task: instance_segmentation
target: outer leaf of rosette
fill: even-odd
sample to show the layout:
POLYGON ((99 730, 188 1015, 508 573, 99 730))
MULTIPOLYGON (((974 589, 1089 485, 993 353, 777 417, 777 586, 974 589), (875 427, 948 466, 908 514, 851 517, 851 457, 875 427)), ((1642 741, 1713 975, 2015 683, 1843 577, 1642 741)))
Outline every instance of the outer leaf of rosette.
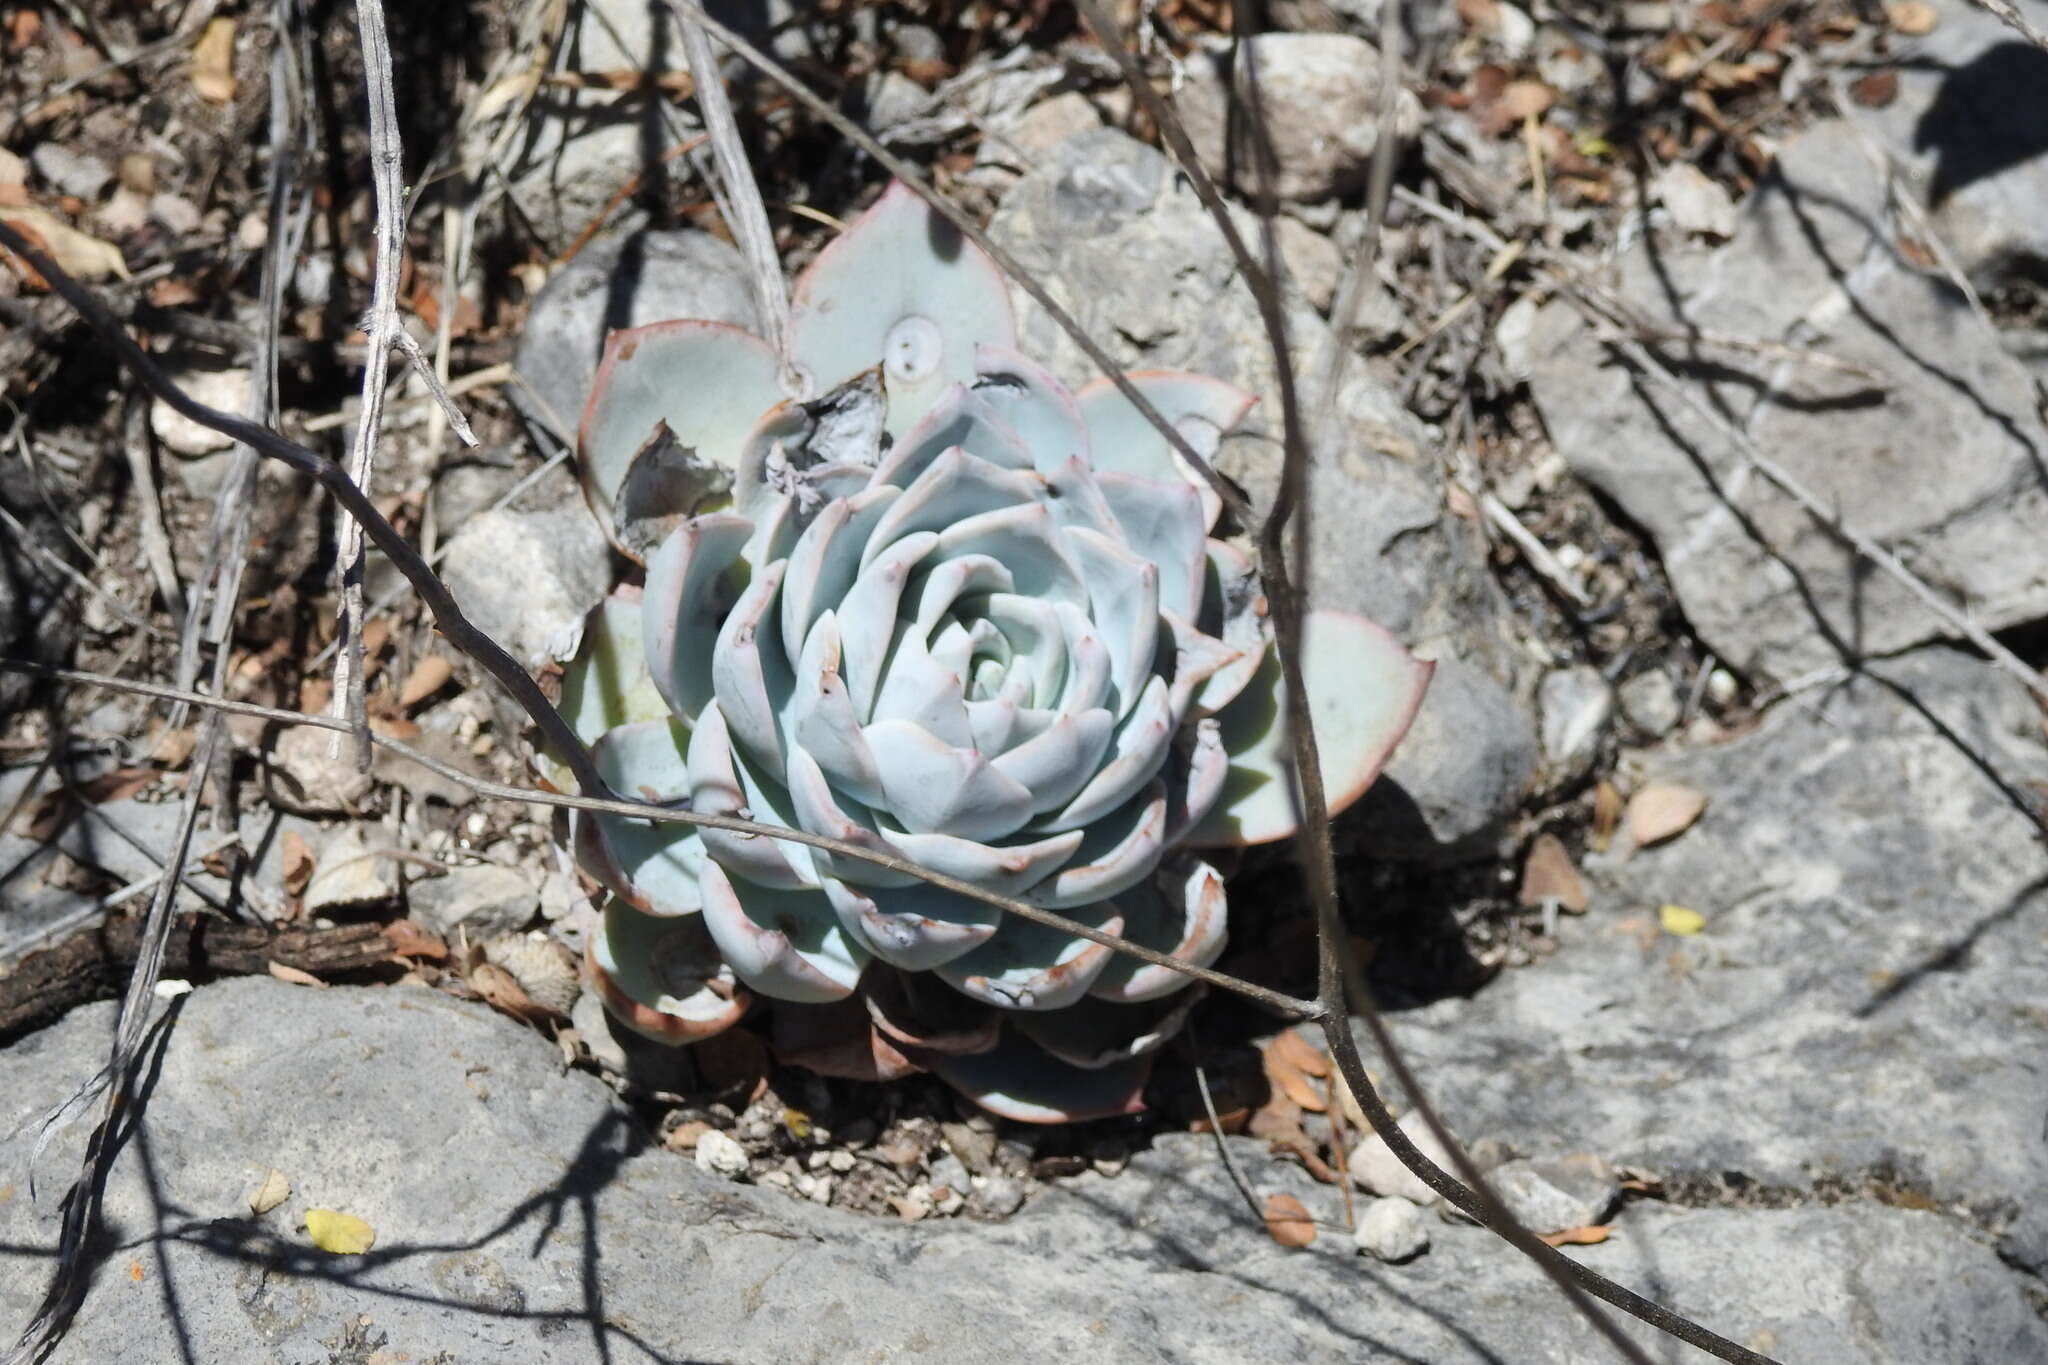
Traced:
MULTIPOLYGON (((1157 875, 1118 895, 1117 904, 1126 922, 1123 937, 1196 966, 1209 966, 1219 957, 1227 943, 1227 905, 1223 878, 1212 866, 1199 860, 1183 859, 1160 869, 1157 875)), ((1092 986, 1089 995, 1101 1001, 1127 1005, 1153 1001, 1180 993, 1191 984, 1190 978, 1170 969, 1119 953, 1092 986)))
POLYGON ((713 677, 714 646, 736 591, 732 574, 755 525, 741 516, 715 514, 689 520, 672 532, 649 558, 641 605, 641 648, 651 683, 672 711, 692 723, 715 696, 713 677))
MULTIPOLYGON (((561 671, 557 706, 566 721, 586 745, 594 744, 607 730, 630 722, 665 719, 671 711, 648 673, 642 639, 642 598, 640 589, 628 586, 616 590, 588 613, 576 653, 561 671)), ((559 754, 544 748, 537 756, 536 765, 552 786, 566 790, 572 786, 559 754)))
MULTIPOLYGON (((578 473, 585 495, 601 527, 622 553, 640 563, 642 557, 624 542, 615 523, 617 497, 628 473, 660 424, 665 423, 678 448, 693 459, 726 471, 736 471, 742 442, 762 412, 782 399, 779 367, 773 351, 755 336, 731 325, 695 320, 674 320, 611 333, 581 420, 578 438, 578 473)), ((672 514, 689 514, 710 508, 676 507, 672 514)))
MULTIPOLYGON (((1107 965, 1113 952, 1106 946, 1012 914, 1003 920, 995 935, 974 949, 935 968, 939 976, 964 994, 1002 1009, 1045 1010, 1062 1008, 1082 998, 1107 965)), ((1106 903, 1092 918, 1091 926, 1112 934, 1121 933, 1122 921, 1106 903)))
MULTIPOLYGON (((702 906, 699 880, 706 857, 698 830, 684 823, 648 821, 621 815, 576 813, 576 850, 586 869, 637 910, 656 916, 694 915, 702 906)), ((593 747, 593 759, 611 787, 626 798, 666 804, 684 799, 691 789, 685 759, 690 730, 671 719, 627 723, 609 730, 593 747)))
MULTIPOLYGON (((1312 713, 1329 813, 1334 817, 1364 795, 1412 723, 1434 666, 1415 658, 1383 628, 1359 615, 1315 610, 1304 617, 1301 665, 1312 713)), ((1269 648, 1259 670, 1241 694, 1217 716, 1230 762, 1221 799, 1182 841, 1188 847, 1241 846, 1275 841, 1297 832, 1298 824, 1292 792, 1291 736, 1284 716, 1284 683, 1276 649, 1269 648)))
POLYGON ((937 1056, 922 1058, 929 1069, 962 1095, 997 1116, 1030 1123, 1053 1124, 1143 1112, 1143 1091, 1152 1069, 1153 1055, 1149 1052, 1096 1068, 1079 1068, 1054 1058, 1007 1028, 1000 1043, 989 1051, 961 1056, 937 1056))
POLYGON ((797 280, 791 299, 789 339, 791 358, 814 394, 826 392, 863 369, 881 363, 889 401, 886 431, 900 437, 952 386, 975 379, 974 356, 977 345, 1014 346, 1014 321, 1007 285, 995 264, 901 182, 892 183, 880 199, 821 253, 797 280))
POLYGON ((667 918, 644 915, 615 899, 607 902, 600 928, 589 936, 586 952, 587 973, 608 1011, 624 1025, 653 1040, 670 1044, 692 1043, 728 1029, 744 1016, 753 998, 722 961, 700 917, 691 916, 667 918))
POLYGON ((1011 1027, 1066 1064, 1091 1070, 1113 1066, 1156 1051, 1180 1032, 1191 1009, 1204 995, 1198 982, 1186 990, 1159 999, 1136 1004, 1118 1004, 1091 998, 1062 1011, 1008 1016, 1011 1027))
POLYGON ((704 922, 734 973, 762 995, 805 1003, 822 1003, 843 998, 852 992, 870 955, 847 937, 826 895, 815 890, 766 888, 728 874, 715 862, 706 860, 703 870, 704 922))
MULTIPOLYGON (((1214 527, 1222 501, 1198 471, 1189 467, 1183 457, 1108 377, 1101 377, 1083 387, 1076 400, 1088 428, 1096 469, 1164 481, 1180 479, 1195 485, 1202 500, 1205 527, 1214 527)), ((1213 456, 1222 435, 1234 428, 1256 401, 1254 396, 1218 379, 1178 371, 1129 371, 1125 377, 1205 460, 1213 456)))

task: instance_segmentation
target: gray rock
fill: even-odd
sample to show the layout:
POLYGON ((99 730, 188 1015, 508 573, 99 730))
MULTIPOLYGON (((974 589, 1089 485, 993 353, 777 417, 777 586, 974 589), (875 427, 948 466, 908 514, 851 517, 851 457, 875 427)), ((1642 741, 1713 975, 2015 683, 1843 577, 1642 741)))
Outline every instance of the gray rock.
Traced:
POLYGON ((453 935, 459 926, 473 942, 524 929, 540 910, 540 895, 531 878, 519 869, 495 863, 451 866, 443 876, 423 877, 410 883, 407 892, 411 917, 443 936, 453 935))
MULTIPOLYGON (((1434 1204, 1438 1199, 1436 1193, 1397 1158, 1384 1139, 1376 1133, 1369 1133, 1351 1152, 1348 1164, 1351 1180, 1363 1189, 1380 1196, 1398 1198, 1419 1206, 1434 1204)), ((1398 1126, 1422 1154, 1438 1166, 1447 1169, 1452 1165, 1451 1158, 1417 1110, 1398 1119, 1398 1126)))
MULTIPOLYGON (((297 990, 260 978, 207 986, 185 1000, 149 1067, 132 1124, 110 1161, 98 1247, 107 1249, 51 1365, 126 1359, 305 1361, 351 1352, 574 1365, 606 1357, 771 1362, 926 1357, 967 1362, 1085 1356, 1153 1363, 1299 1359, 1444 1362, 1593 1358, 1597 1341, 1541 1277, 1480 1228, 1442 1226, 1431 1255, 1397 1268, 1360 1260, 1349 1238, 1325 1236, 1300 1251, 1277 1247, 1234 1199, 1211 1138, 1167 1134, 1116 1179, 1085 1175, 1052 1188, 1007 1223, 900 1223, 830 1210, 711 1174, 653 1144, 596 1078, 561 1070, 551 1044, 480 1007, 417 988, 297 990), (333 1258, 311 1248, 302 1221, 313 1206, 355 1213, 377 1233, 371 1255, 333 1258), (293 1193, 267 1215, 251 1217, 244 1197, 270 1167, 286 1175, 293 1193)), ((1945 1218, 1856 1202, 1775 1212, 1638 1208, 1588 1260, 1744 1341, 1765 1330, 1774 1353, 1806 1365, 1891 1365, 1935 1359, 2025 1360, 2048 1354, 2048 1331, 2025 1304, 2017 1276, 1945 1218)), ((31 1199, 23 1179, 40 1116, 102 1062, 113 1008, 101 1004, 0 1053, 0 1327, 12 1340, 43 1295, 59 1224, 55 1189, 31 1199)), ((1249 1140, 1232 1139, 1249 1178, 1336 1218, 1333 1195, 1249 1140)), ((61 1135, 37 1166, 51 1187, 75 1166, 86 1135, 81 1124, 61 1135)))
POLYGON ((695 1148, 695 1164, 699 1170, 729 1179, 735 1179, 746 1174, 750 1161, 745 1150, 737 1140, 721 1130, 710 1129, 700 1135, 695 1148))
MULTIPOLYGON (((2041 436, 2030 375, 1977 320, 1952 288, 1902 256, 1889 225, 1885 181, 1848 125, 1823 121, 1786 144, 1770 179, 1744 202, 1737 238, 1714 253, 1641 244, 1618 263, 1617 293, 1656 326, 1747 338, 1819 352, 1875 373, 1883 387, 1844 372, 1729 348, 1662 348, 1695 397, 1745 429, 1846 524, 1899 551, 1934 589, 1992 629, 2048 614, 2048 548, 2037 531, 2048 519, 2048 439, 2041 436)), ((1786 680, 1838 661, 1844 649, 1871 657, 1933 638, 1944 628, 1892 579, 1855 560, 1833 533, 1754 473, 1664 387, 1634 378, 1562 300, 1540 314, 1533 340, 1532 391, 1563 457, 1654 537, 1688 620, 1731 667, 1786 680)))
POLYGON ((373 787, 371 775, 358 771, 353 742, 344 734, 337 752, 336 732, 294 726, 278 733, 268 755, 269 770, 266 794, 279 805, 300 814, 356 814, 373 787))
POLYGON ((603 533, 578 494, 567 490, 552 506, 533 510, 502 508, 474 517, 447 542, 440 575, 467 616, 527 667, 570 654, 586 613, 610 587, 610 549, 603 533))
POLYGON ((1877 677, 1779 705, 1754 731, 1706 751, 1644 756, 1645 779, 1680 782, 1707 794, 1706 814, 1679 839, 1631 854, 1589 855, 1581 864, 1603 911, 1559 924, 1561 951, 1535 968, 1507 973, 1470 1000, 1441 1002, 1394 1019, 1395 1033, 1450 1122, 1467 1131, 1508 1133, 1529 1154, 1586 1151, 1661 1175, 1668 1187, 1715 1199, 1735 1190, 1789 1198, 1816 1191, 1871 1190, 1888 1199, 1970 1210, 1994 1232, 2048 1184, 2040 1076, 2048 1066, 2047 939, 2041 932, 2041 832, 2033 817, 1987 777, 1980 761, 2017 790, 2048 777, 2038 709, 2020 683, 1974 659, 1937 647, 1885 664, 1877 677), (1705 932, 1684 940, 1657 933, 1657 906, 1676 902, 1705 916, 1705 932))
POLYGON ((31 152, 30 160, 38 176, 48 185, 60 192, 89 202, 94 201, 114 178, 115 171, 98 158, 75 150, 62 142, 53 140, 41 143, 31 152))
POLYGON ((1537 773, 1538 741, 1527 715, 1491 677, 1455 659, 1439 659, 1427 693, 1410 729, 1380 777, 1360 801, 1349 823, 1361 848, 1377 856, 1440 863, 1474 860, 1492 854, 1506 818, 1519 807, 1537 773))
MULTIPOLYGON (((1275 161, 1274 188, 1280 198, 1314 203, 1364 185, 1379 130, 1380 58, 1376 48, 1358 37, 1331 33, 1266 33, 1241 46, 1234 66, 1226 55, 1198 52, 1188 61, 1188 78, 1174 101, 1198 156, 1212 176, 1250 194, 1260 189, 1249 115, 1255 91, 1275 161)), ((1402 138, 1413 137, 1422 122, 1419 101, 1404 88, 1395 95, 1395 129, 1402 138)))
POLYGON ((1883 109, 1856 112, 1886 152, 1893 167, 1928 210, 1934 226, 1961 266, 1984 287, 2027 271, 2048 254, 2048 231, 2038 207, 2048 195, 2048 162, 2039 155, 2044 143, 2039 109, 2031 97, 2048 62, 1992 14, 1974 5, 1941 8, 1937 27, 1919 38, 1892 37, 1898 93, 1883 109))
POLYGON ((1409 1260, 1427 1250, 1430 1242, 1430 1231, 1422 1210, 1415 1204, 1403 1198, 1384 1197, 1368 1201, 1359 1212, 1353 1243, 1359 1251, 1383 1262, 1397 1263, 1409 1260))
POLYGON ((1492 1187, 1519 1223, 1539 1235, 1599 1224, 1619 1202, 1622 1188, 1613 1169, 1597 1156, 1584 1153, 1561 1157, 1512 1160, 1494 1169, 1488 1177, 1492 1187))
POLYGON ((359 827, 346 826, 329 839, 319 853, 313 874, 304 891, 306 910, 317 915, 384 904, 397 898, 399 886, 392 859, 375 851, 359 827))
POLYGON ((536 390, 573 440, 608 333, 615 330, 678 318, 699 318, 754 330, 758 325, 757 305, 742 256, 734 246, 704 231, 643 231, 590 246, 552 278, 535 301, 514 356, 519 374, 536 390))
POLYGON ((1554 670, 1543 677, 1538 689, 1542 748, 1554 783, 1576 778, 1590 769, 1613 714, 1616 694, 1597 669, 1586 666, 1554 670))
POLYGON ((1677 725, 1682 715, 1682 702, 1675 684, 1668 674, 1659 669, 1634 676, 1622 683, 1618 690, 1619 702, 1623 715, 1634 725, 1654 736, 1665 734, 1677 725))

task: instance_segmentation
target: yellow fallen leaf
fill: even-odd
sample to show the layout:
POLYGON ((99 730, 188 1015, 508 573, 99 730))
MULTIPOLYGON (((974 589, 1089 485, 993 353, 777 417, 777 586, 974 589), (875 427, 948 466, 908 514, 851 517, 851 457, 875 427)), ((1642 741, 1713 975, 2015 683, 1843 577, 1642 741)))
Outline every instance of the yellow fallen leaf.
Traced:
POLYGON ((1659 922, 1664 931, 1672 935, 1689 937, 1700 934, 1706 926, 1706 919, 1697 911, 1680 905, 1669 904, 1659 907, 1659 922))
POLYGON ((305 1226, 315 1246, 334 1255, 358 1255, 369 1251, 374 1244, 375 1234, 370 1225, 359 1217, 322 1208, 308 1209, 305 1218, 305 1226))
POLYGON ((216 17, 208 22, 193 50, 191 70, 191 80, 195 91, 203 99, 216 104, 229 104, 235 98, 237 86, 233 71, 236 24, 231 17, 216 17))
POLYGON ((260 1216, 276 1207, 289 1197, 291 1188, 288 1178, 280 1171, 273 1168, 267 1170, 257 1187, 246 1199, 252 1213, 260 1216))
POLYGON ((1701 816, 1708 802, 1705 794, 1689 787, 1673 783, 1652 783, 1639 790, 1628 802, 1626 818, 1629 835, 1637 846, 1645 847, 1666 841, 1684 832, 1701 816))
MULTIPOLYGON (((111 275, 121 279, 130 278, 121 250, 115 245, 68 226, 44 210, 31 206, 0 208, 0 219, 31 237, 31 245, 39 248, 67 273, 81 279, 96 279, 111 275)), ((0 251, 0 260, 12 259, 0 251)))

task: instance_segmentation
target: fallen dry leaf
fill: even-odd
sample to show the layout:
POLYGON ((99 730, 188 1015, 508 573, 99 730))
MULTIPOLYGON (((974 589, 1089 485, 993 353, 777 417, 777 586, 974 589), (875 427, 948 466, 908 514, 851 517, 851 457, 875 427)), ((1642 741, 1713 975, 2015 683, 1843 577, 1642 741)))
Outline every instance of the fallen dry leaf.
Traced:
POLYGON ((1584 882, 1561 841, 1547 833, 1539 836, 1532 844, 1525 861, 1519 901, 1524 907, 1538 907, 1553 900, 1561 909, 1574 913, 1583 913, 1588 907, 1588 895, 1584 882))
POLYGON ((1884 69, 1871 72, 1853 82, 1850 86, 1851 97, 1857 103, 1866 107, 1881 108, 1890 105, 1897 96, 1899 81, 1896 70, 1884 69))
POLYGON ((294 830, 285 830, 280 839, 280 856, 284 889, 289 896, 296 897, 301 896, 312 877, 316 863, 314 852, 305 839, 294 830))
POLYGON ((286 1200, 291 1192, 290 1182, 282 1172, 272 1168, 267 1170, 255 1189, 247 1197, 247 1203, 252 1213, 259 1216, 275 1208, 286 1200))
POLYGON ((452 665, 445 656, 434 654, 419 658, 400 690, 398 699, 401 707, 409 709, 437 692, 446 685, 452 675, 452 665))
POLYGON ((375 1232, 366 1221, 353 1215, 322 1208, 308 1209, 305 1218, 305 1227, 315 1246, 321 1250, 336 1255, 360 1255, 370 1250, 375 1242, 375 1232))
POLYGON ((1610 782, 1603 779, 1596 785, 1591 834, 1591 845, 1595 852, 1604 852, 1609 848, 1623 812, 1624 805, 1618 789, 1610 782))
POLYGON ((467 973, 467 983, 487 1004, 514 1017, 530 1023, 538 1023, 554 1017, 554 1013, 534 1001, 509 971, 493 963, 477 962, 467 973))
POLYGON ((1627 804, 1626 817, 1630 837, 1637 846, 1646 847, 1672 839, 1692 826, 1706 808, 1707 796, 1695 789, 1676 783, 1652 783, 1637 791, 1627 804))
POLYGON ((1588 1225, 1580 1227, 1541 1235, 1541 1240, 1553 1247, 1568 1245, 1596 1245, 1608 1240, 1611 1233, 1611 1225, 1588 1225))
POLYGON ((208 22, 193 50, 191 65, 191 79, 194 90, 203 99, 214 104, 229 104, 235 99, 237 86, 233 71, 236 22, 230 17, 216 17, 208 22))
POLYGON ((1263 1215, 1267 1232, 1280 1245, 1292 1248, 1304 1247, 1312 1243, 1316 1235, 1316 1229, 1307 1209, 1298 1199, 1286 1194, 1273 1194, 1265 1202, 1263 1215))
POLYGON ((396 954, 402 957, 439 962, 448 959, 449 950, 444 939, 411 920, 398 920, 386 925, 384 931, 396 954))
POLYGON ((1893 30, 1905 36, 1923 36, 1933 31, 1939 24, 1940 17, 1934 5, 1923 0, 1902 0, 1885 6, 1887 21, 1893 30))
POLYGON ((1675 936, 1687 937, 1699 935, 1706 926, 1705 918, 1697 910, 1674 904, 1660 906, 1658 913, 1659 922, 1664 931, 1675 936))
POLYGON ((1327 1101, 1321 1089, 1309 1079, 1329 1074, 1329 1058, 1290 1030, 1278 1035, 1262 1048, 1262 1064, 1270 1086, 1299 1109, 1319 1113, 1326 1111, 1327 1101))
POLYGON ((271 960, 267 964, 269 974, 279 980, 291 984, 319 988, 324 988, 327 984, 312 974, 301 969, 271 960))
MULTIPOLYGON (((37 207, 0 207, 0 219, 29 239, 29 244, 45 253, 65 272, 79 279, 100 279, 109 275, 126 280, 130 275, 119 247, 69 226, 37 207)), ((32 287, 46 287, 46 282, 24 262, 0 248, 0 259, 19 272, 32 287)))
POLYGON ((1496 98, 1485 102, 1478 110, 1476 116, 1481 128, 1490 135, 1499 135, 1518 127, 1527 119, 1538 118, 1550 109, 1555 100, 1555 92, 1543 82, 1535 80, 1517 80, 1507 84, 1496 98))

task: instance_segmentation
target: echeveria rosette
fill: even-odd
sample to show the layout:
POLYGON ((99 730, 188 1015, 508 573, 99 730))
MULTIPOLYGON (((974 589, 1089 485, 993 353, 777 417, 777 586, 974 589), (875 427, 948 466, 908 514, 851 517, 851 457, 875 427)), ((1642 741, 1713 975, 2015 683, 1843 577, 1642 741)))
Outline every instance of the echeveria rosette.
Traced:
MULTIPOLYGON (((681 320, 613 335, 583 422, 579 455, 593 506, 646 578, 601 606, 563 683, 564 708, 618 791, 822 835, 892 854, 1201 964, 1225 944, 1224 882, 1196 850, 1277 840, 1294 831, 1277 665, 1256 575, 1243 551, 1212 536, 1219 502, 1110 382, 1071 394, 1016 350, 1007 291, 993 264, 897 185, 800 278, 791 301, 790 362, 807 395, 784 399, 781 366, 763 342, 726 326, 681 320)), ((688 1042, 736 1022, 753 994, 778 1001, 777 1030, 809 1065, 861 1076, 928 1068, 997 1113, 1048 1121, 1135 1108, 1155 1049, 1176 1031, 1193 997, 1183 977, 907 876, 790 841, 598 816, 577 822, 578 856, 613 892, 589 965, 615 1015, 653 1037, 688 1042), (868 1039, 850 1048, 829 1041, 843 1025, 868 1039)), ((1408 725, 1429 672, 1370 621, 1320 611, 1309 616, 1303 660, 1333 812, 1360 796, 1408 725)), ((1202 451, 1246 414, 1249 396, 1203 376, 1146 371, 1129 378, 1202 451)))

